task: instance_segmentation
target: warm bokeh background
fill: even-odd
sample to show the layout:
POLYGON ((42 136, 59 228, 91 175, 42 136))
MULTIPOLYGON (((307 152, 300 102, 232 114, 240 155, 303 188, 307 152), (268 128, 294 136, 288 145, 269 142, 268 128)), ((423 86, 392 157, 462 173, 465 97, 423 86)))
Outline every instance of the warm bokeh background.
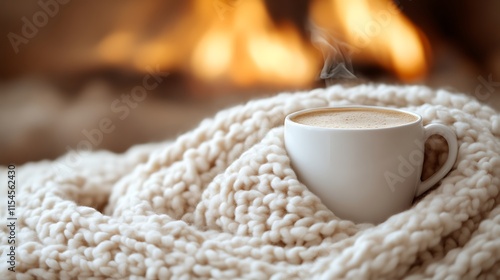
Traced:
POLYGON ((352 84, 371 82, 386 82, 402 84, 424 84, 470 94, 500 111, 500 2, 493 0, 480 1, 393 1, 387 0, 367 1, 313 0, 288 1, 234 0, 151 1, 72 1, 41 0, 37 1, 0 1, 0 33, 5 35, 0 43, 0 164, 17 163, 54 158, 77 146, 86 136, 81 132, 98 130, 103 119, 109 119, 114 129, 91 148, 120 152, 135 144, 172 138, 192 128, 200 121, 221 109, 250 99, 271 95, 281 91, 305 90, 337 83, 352 84), (130 95, 135 87, 142 85, 150 71, 160 71, 158 79, 148 80, 150 84, 155 84, 139 102, 126 103, 122 95, 130 95))

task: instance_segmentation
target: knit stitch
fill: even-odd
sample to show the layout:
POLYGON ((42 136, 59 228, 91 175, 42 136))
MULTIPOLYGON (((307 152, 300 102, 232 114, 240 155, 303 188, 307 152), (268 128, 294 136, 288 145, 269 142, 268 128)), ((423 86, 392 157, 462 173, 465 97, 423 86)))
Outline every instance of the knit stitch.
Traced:
MULTIPOLYGON (((7 270, 7 227, 1 226, 0 279, 128 279, 190 279, 195 278, 238 279, 342 279, 423 279, 500 279, 500 114, 467 95, 419 86, 376 85, 336 86, 304 92, 284 93, 223 110, 194 129, 172 141, 136 146, 122 154, 99 151, 87 153, 71 171, 62 172, 58 166, 66 160, 64 156, 55 161, 45 161, 18 166, 16 274, 7 270), (378 225, 360 224, 338 219, 320 200, 298 181, 283 145, 283 122, 286 115, 300 109, 350 104, 371 105, 402 108, 422 115, 424 124, 438 122, 447 125, 456 132, 459 144, 458 159, 452 170, 438 185, 415 202, 411 208, 378 225)), ((446 145, 439 141, 428 142, 423 174, 431 174, 444 162, 446 145)), ((2 221, 7 221, 3 208, 2 221)), ((6 166, 1 171, 6 177, 6 166)))

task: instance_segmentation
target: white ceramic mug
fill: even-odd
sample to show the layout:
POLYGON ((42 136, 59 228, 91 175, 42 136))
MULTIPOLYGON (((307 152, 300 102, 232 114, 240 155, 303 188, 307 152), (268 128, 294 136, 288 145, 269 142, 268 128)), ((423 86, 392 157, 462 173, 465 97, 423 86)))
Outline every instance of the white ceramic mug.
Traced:
POLYGON ((338 107, 307 109, 286 116, 284 133, 285 145, 292 166, 299 180, 307 186, 310 191, 317 195, 326 206, 338 217, 356 222, 380 223, 392 215, 408 209, 415 197, 419 196, 443 178, 453 168, 457 155, 457 139, 455 133, 445 125, 435 124, 423 126, 421 115, 397 109, 369 106, 340 106, 338 107), (378 110, 412 115, 414 120, 404 124, 380 128, 326 128, 294 121, 298 116, 319 111, 352 110, 378 110), (443 135, 448 145, 448 157, 443 166, 424 182, 420 180, 424 157, 425 140, 433 134, 443 135))

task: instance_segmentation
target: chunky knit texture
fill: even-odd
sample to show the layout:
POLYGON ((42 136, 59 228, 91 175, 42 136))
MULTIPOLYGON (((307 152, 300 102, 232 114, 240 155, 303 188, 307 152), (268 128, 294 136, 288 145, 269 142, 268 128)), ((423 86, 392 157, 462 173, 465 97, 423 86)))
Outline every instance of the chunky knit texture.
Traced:
MULTIPOLYGON (((204 121, 195 129, 171 141, 134 147, 122 155, 102 151, 88 153, 68 172, 59 167, 68 158, 22 165, 17 168, 18 188, 16 214, 18 218, 16 275, 18 279, 123 278, 174 279, 209 278, 293 279, 297 278, 352 279, 375 278, 500 279, 500 114, 466 95, 416 86, 361 85, 349 88, 338 86, 306 92, 284 93, 224 110, 204 121), (297 180, 283 145, 283 122, 286 114, 305 108, 348 104, 374 105, 403 108, 421 114, 425 123, 439 122, 451 127, 459 138, 459 155, 454 168, 437 186, 415 202, 411 209, 395 215, 380 225, 358 224, 339 219, 297 180)), ((432 173, 445 159, 446 145, 438 140, 427 143, 424 175, 432 173)), ((11 279, 15 275, 7 270, 7 229, 2 225, 1 244, 0 279, 11 279)))

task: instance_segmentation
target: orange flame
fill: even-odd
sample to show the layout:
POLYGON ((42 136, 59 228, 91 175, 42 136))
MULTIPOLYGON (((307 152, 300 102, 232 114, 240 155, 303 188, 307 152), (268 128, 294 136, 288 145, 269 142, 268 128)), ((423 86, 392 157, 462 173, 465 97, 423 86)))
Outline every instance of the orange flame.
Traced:
POLYGON ((354 0, 350 1, 334 0, 316 0, 312 3, 311 12, 311 18, 319 25, 334 32, 344 41, 353 47, 353 58, 359 61, 374 61, 394 73, 401 79, 405 81, 411 81, 424 76, 428 68, 424 43, 425 39, 417 28, 406 18, 402 15, 401 11, 393 2, 386 0, 354 0))
POLYGON ((223 76, 228 76, 239 85, 249 85, 253 83, 270 83, 288 85, 303 86, 311 82, 316 74, 317 60, 317 53, 309 43, 301 37, 297 30, 291 25, 276 26, 268 14, 263 2, 259 0, 243 1, 236 7, 224 14, 224 19, 215 19, 208 30, 195 47, 191 62, 194 72, 199 78, 207 80, 223 76))

